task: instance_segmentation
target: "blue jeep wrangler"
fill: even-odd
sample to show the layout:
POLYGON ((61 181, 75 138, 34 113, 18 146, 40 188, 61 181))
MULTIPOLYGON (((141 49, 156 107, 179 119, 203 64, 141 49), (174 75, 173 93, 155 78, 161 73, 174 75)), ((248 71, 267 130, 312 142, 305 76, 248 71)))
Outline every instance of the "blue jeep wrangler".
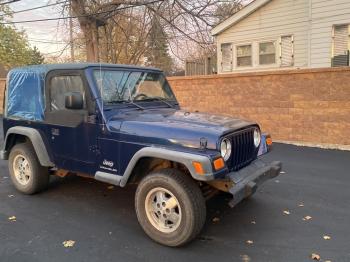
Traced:
POLYGON ((8 73, 3 123, 5 142, 0 158, 9 160, 9 170, 14 186, 21 192, 32 195, 48 187, 50 174, 62 176, 73 174, 90 177, 114 185, 123 187, 130 183, 136 183, 135 208, 140 225, 153 240, 168 246, 180 246, 195 238, 200 232, 206 220, 206 200, 216 192, 223 191, 232 194, 231 206, 252 195, 261 183, 278 175, 281 169, 281 162, 264 163, 258 156, 259 149, 266 152, 266 137, 261 135, 260 127, 255 123, 223 116, 182 111, 163 73, 157 69, 122 65, 100 64, 63 64, 32 66, 14 69, 8 73))

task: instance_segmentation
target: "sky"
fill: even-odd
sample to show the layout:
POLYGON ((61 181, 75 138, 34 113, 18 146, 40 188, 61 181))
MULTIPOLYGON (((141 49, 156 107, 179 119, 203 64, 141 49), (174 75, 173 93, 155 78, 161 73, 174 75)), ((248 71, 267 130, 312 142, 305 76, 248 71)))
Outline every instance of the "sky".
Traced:
MULTIPOLYGON (((29 41, 32 46, 36 46, 45 57, 53 57, 58 56, 65 57, 69 57, 69 48, 67 48, 67 43, 69 43, 69 35, 67 27, 68 20, 53 20, 55 21, 50 21, 16 24, 15 26, 19 29, 25 30, 29 41), (62 52, 65 48, 66 50, 62 52)), ((61 4, 25 12, 13 15, 13 18, 9 21, 19 21, 41 19, 60 17, 62 17, 61 11, 63 5, 61 4)), ((16 12, 22 10, 51 4, 60 0, 20 0, 9 5, 12 11, 16 12)), ((252 0, 246 0, 245 4, 251 1, 252 0)))
MULTIPOLYGON (((40 52, 46 56, 54 56, 60 54, 61 50, 65 48, 68 38, 68 34, 64 30, 63 24, 69 21, 60 20, 58 21, 50 21, 30 23, 16 24, 16 28, 25 30, 31 45, 37 47, 40 51, 40 52), (60 28, 57 24, 60 23, 60 28)), ((62 5, 51 6, 36 10, 21 13, 13 15, 13 18, 9 21, 18 21, 40 19, 59 17, 62 16, 60 12, 62 5)), ((45 5, 55 3, 55 0, 22 0, 9 5, 12 11, 16 11, 45 5)), ((68 55, 68 50, 63 53, 63 55, 68 55)))

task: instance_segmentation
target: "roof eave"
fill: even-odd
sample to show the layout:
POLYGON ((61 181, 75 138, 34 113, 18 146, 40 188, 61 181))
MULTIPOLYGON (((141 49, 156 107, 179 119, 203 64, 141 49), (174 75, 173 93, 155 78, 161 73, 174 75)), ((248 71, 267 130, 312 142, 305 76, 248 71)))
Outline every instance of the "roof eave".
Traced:
POLYGON ((251 14, 272 0, 255 0, 249 4, 232 16, 219 24, 215 27, 213 28, 211 32, 212 36, 215 36, 224 31, 228 28, 232 26, 251 14))

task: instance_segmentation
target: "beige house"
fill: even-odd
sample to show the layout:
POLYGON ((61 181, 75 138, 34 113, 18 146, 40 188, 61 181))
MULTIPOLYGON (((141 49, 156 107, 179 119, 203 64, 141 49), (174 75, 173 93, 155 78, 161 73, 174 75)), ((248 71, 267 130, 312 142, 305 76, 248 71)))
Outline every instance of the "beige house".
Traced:
POLYGON ((255 0, 233 16, 216 26, 212 31, 212 35, 216 38, 218 54, 218 73, 227 73, 231 72, 302 68, 315 68, 337 66, 349 66, 350 34, 350 0, 255 0))

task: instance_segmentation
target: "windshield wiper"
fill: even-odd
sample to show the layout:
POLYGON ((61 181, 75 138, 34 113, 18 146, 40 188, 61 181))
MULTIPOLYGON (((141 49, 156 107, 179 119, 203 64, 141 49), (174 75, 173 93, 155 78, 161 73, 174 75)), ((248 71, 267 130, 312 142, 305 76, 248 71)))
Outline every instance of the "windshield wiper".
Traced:
POLYGON ((173 105, 162 98, 160 97, 151 97, 153 98, 149 98, 140 100, 141 101, 160 101, 166 104, 172 108, 174 108, 174 107, 173 105))
POLYGON ((110 101, 107 103, 114 104, 130 104, 135 106, 141 110, 145 110, 145 108, 130 100, 122 100, 118 101, 110 101))

